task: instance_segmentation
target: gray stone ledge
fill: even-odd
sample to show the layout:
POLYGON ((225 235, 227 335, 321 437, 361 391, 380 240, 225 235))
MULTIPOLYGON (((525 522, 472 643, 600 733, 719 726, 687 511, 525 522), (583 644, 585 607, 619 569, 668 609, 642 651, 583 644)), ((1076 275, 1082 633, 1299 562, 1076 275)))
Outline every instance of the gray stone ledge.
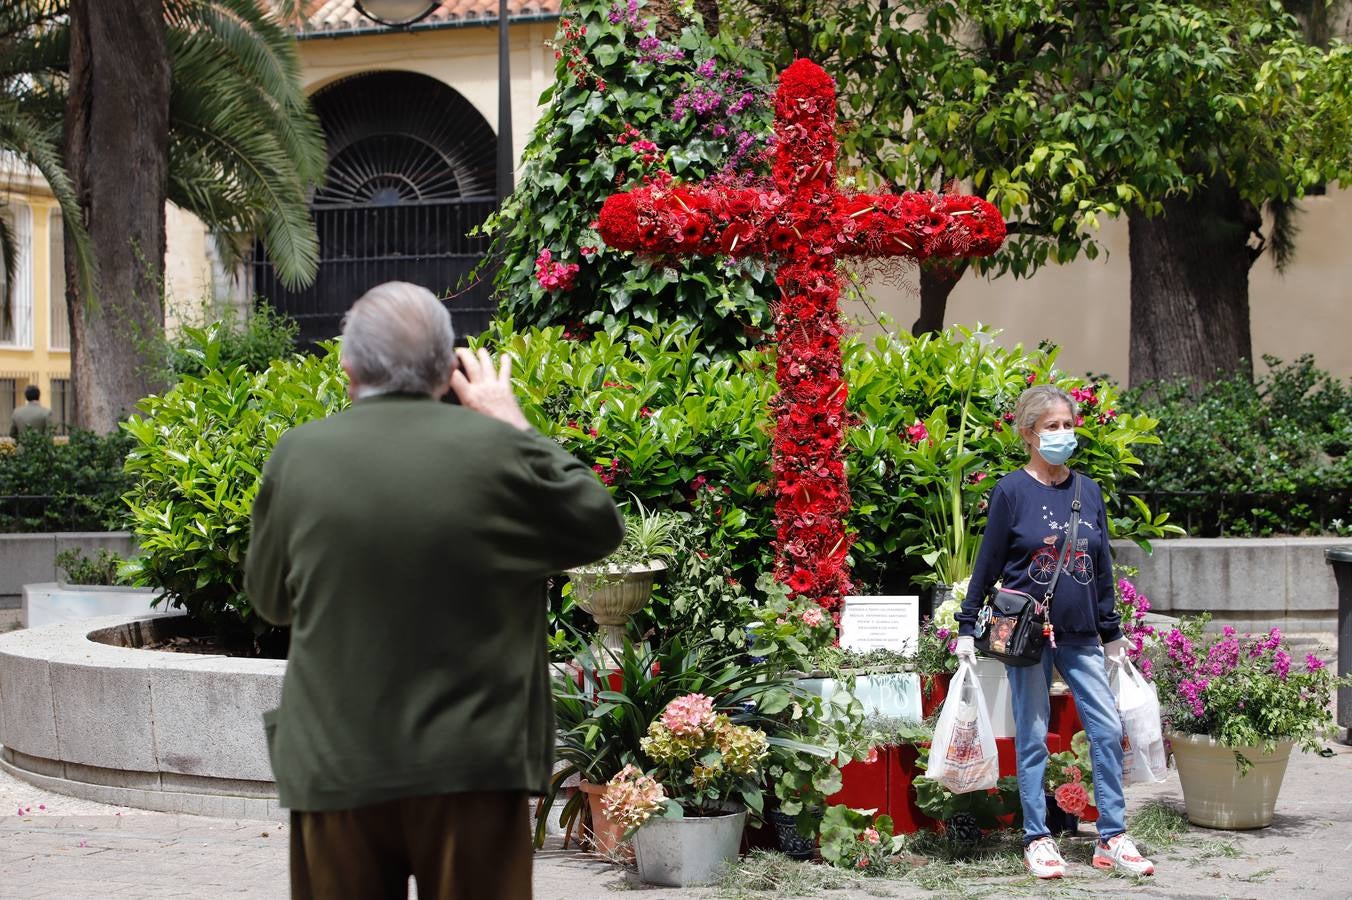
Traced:
POLYGON ((213 815, 270 817, 265 804, 276 802, 261 713, 278 705, 286 662, 137 649, 138 645, 180 620, 179 615, 114 616, 0 634, 0 744, 4 744, 4 761, 19 777, 56 779, 69 787, 53 786, 91 800, 145 808, 213 815), (96 632, 102 641, 118 639, 124 646, 89 639, 96 632))
POLYGON ((1129 541, 1113 541, 1115 560, 1138 568, 1137 587, 1150 599, 1153 610, 1174 615, 1210 612, 1218 625, 1229 624, 1245 630, 1264 630, 1275 625, 1292 632, 1321 632, 1334 630, 1337 608, 1337 590, 1331 567, 1326 564, 1322 551, 1330 547, 1352 547, 1352 538, 1328 537, 1287 537, 1279 538, 1185 538, 1155 541, 1149 556, 1129 541))
MULTIPOLYGON (((5 748, 0 757, 0 769, 37 787, 70 796, 105 804, 174 813, 238 819, 273 821, 285 818, 289 813, 277 804, 275 796, 239 796, 214 790, 209 779, 202 779, 194 791, 189 785, 167 788, 147 789, 87 781, 76 777, 67 766, 64 774, 53 774, 63 766, 60 762, 30 757, 5 748)), ((112 781, 123 774, 103 770, 112 781)), ((86 775, 96 771, 85 767, 79 773, 86 775)), ((155 773, 141 773, 148 776, 155 773)))

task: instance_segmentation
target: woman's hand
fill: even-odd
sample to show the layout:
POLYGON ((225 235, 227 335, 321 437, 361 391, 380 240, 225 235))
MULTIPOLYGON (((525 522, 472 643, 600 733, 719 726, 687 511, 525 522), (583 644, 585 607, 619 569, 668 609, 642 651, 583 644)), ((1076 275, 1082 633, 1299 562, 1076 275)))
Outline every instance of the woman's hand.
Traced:
POLYGON ((957 638, 954 652, 958 659, 960 664, 965 663, 975 669, 977 658, 974 643, 974 639, 970 636, 961 636, 957 638))
POLYGON ((1105 662, 1111 672, 1113 668, 1122 666, 1127 662, 1129 643, 1124 637, 1108 642, 1104 648, 1105 662))

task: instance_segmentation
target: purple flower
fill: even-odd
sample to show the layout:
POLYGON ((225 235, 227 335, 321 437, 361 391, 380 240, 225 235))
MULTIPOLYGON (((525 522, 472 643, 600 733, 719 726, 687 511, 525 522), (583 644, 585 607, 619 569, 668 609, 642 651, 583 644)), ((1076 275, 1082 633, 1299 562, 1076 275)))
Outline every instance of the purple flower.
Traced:
POLYGON ((1186 680, 1180 683, 1179 691, 1182 696, 1190 705, 1193 715, 1199 718, 1205 715, 1205 706, 1202 696, 1209 682, 1205 679, 1200 679, 1196 681, 1186 680))
POLYGON ((1284 650, 1278 650, 1274 657, 1272 665, 1272 670, 1278 677, 1284 681, 1287 679, 1292 659, 1291 655, 1284 650))
POLYGON ((1314 672, 1324 668, 1325 667, 1325 663, 1313 654, 1307 654, 1306 659, 1306 668, 1307 672, 1314 672))

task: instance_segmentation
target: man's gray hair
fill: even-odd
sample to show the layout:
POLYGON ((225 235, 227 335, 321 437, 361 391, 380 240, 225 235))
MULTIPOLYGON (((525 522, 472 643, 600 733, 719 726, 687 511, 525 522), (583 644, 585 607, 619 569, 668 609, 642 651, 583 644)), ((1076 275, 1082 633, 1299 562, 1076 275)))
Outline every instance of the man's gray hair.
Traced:
POLYGON ((1016 430, 1020 432, 1033 429, 1042 415, 1055 406, 1063 403, 1069 407, 1072 418, 1078 417, 1078 405, 1072 396, 1061 388, 1047 384, 1031 386, 1021 394, 1016 404, 1014 415, 1014 423, 1016 430))
POLYGON ((428 289, 406 282, 388 282, 372 288, 353 304, 343 319, 341 357, 355 382, 368 393, 414 393, 431 395, 446 385, 454 363, 454 333, 449 312, 428 289))

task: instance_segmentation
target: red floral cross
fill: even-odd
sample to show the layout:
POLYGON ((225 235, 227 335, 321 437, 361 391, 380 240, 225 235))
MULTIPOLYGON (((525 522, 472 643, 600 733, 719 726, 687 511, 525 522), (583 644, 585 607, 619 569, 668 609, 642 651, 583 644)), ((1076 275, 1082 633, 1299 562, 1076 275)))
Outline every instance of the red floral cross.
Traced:
POLYGON ((910 191, 899 195, 853 193, 840 190, 836 182, 836 95, 834 81, 818 65, 801 59, 782 72, 776 96, 774 187, 767 189, 672 183, 669 179, 606 198, 598 220, 602 237, 614 248, 656 253, 771 257, 778 265, 776 280, 782 293, 775 309, 778 354, 772 462, 776 488, 776 577, 798 595, 809 597, 834 614, 851 587, 847 559, 850 542, 845 523, 849 500, 843 452, 847 389, 841 366, 838 258, 844 255, 866 257, 903 256, 918 259, 989 255, 1000 246, 1006 231, 998 209, 978 197, 910 191))

